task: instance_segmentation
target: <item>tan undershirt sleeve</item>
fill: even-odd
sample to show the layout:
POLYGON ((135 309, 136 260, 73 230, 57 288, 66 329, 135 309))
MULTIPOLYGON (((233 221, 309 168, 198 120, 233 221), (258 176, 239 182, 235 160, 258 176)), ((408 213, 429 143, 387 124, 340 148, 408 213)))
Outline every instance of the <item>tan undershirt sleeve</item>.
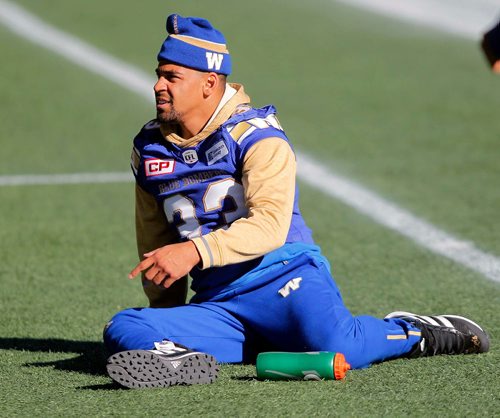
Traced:
MULTIPOLYGON (((143 190, 140 186, 136 185, 135 189, 136 205, 136 210, 135 215, 137 247, 140 260, 144 259, 143 254, 168 244, 178 242, 177 236, 168 223, 164 213, 154 197, 150 194, 143 190)), ((187 277, 177 281, 168 289, 158 286, 151 282, 145 279, 143 273, 142 278, 144 291, 150 302, 150 307, 168 307, 181 305, 185 303, 187 291, 187 277)))
POLYGON ((263 255, 283 245, 289 230, 292 215, 295 189, 296 162, 295 156, 288 143, 280 138, 267 138, 253 145, 246 154, 243 165, 243 175, 242 179, 248 211, 248 217, 239 219, 232 223, 228 230, 220 229, 192 240, 196 246, 200 255, 202 269, 241 262, 253 259, 263 255))

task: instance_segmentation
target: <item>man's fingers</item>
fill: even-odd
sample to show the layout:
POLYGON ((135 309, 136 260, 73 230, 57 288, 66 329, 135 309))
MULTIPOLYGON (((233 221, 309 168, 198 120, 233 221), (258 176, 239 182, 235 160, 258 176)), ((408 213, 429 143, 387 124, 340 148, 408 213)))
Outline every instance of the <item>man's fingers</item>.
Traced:
POLYGON ((162 282, 169 276, 163 271, 159 271, 154 277, 152 280, 154 284, 158 285, 158 286, 162 285, 162 282))
POLYGON ((150 259, 151 258, 147 258, 142 261, 129 273, 128 278, 132 279, 137 276, 140 272, 145 270, 154 264, 154 260, 150 259))
POLYGON ((156 250, 154 250, 144 254, 144 257, 150 257, 155 254, 158 250, 157 248, 156 250))
POLYGON ((178 279, 176 278, 168 277, 161 284, 164 288, 168 288, 178 279))
POLYGON ((157 274, 162 270, 156 266, 152 266, 145 274, 145 277, 149 280, 153 280, 157 274))

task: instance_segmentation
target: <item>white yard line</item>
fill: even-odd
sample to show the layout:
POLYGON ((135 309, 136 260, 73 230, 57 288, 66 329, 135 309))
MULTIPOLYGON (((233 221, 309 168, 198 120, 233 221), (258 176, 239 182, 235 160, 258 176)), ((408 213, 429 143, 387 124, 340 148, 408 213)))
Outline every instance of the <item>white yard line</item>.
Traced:
POLYGON ((407 237, 421 246, 437 254, 441 255, 482 274, 493 281, 500 282, 500 258, 479 250, 472 242, 466 241, 454 236, 419 218, 408 211, 381 197, 374 192, 351 180, 333 172, 310 157, 300 154, 298 158, 298 174, 300 179, 311 186, 316 188, 346 204, 380 224, 407 237))
POLYGON ((14 33, 40 46, 50 50, 62 56, 70 61, 119 85, 143 97, 152 101, 154 97, 153 92, 153 79, 147 76, 139 69, 98 49, 93 46, 70 34, 55 28, 16 4, 4 0, 0 0, 0 22, 14 33))
MULTIPOLYGON (((359 184, 335 173, 329 168, 322 165, 317 161, 299 152, 297 156, 299 163, 298 177, 311 186, 348 205, 379 223, 407 237, 421 246, 435 253, 446 257, 481 274, 494 281, 500 282, 500 258, 477 249, 474 244, 455 237, 424 221, 402 208, 386 200, 359 184)), ((146 98, 150 98, 153 80, 138 69, 95 48, 72 36, 50 26, 20 7, 4 0, 0 0, 0 21, 15 33, 67 58, 73 62, 90 70, 146 98)), ((131 175, 124 173, 93 174, 87 173, 78 174, 45 176, 8 176, 0 177, 0 185, 57 184, 99 182, 129 181, 131 175)))
POLYGON ((476 40, 480 38, 482 34, 500 19, 500 0, 335 0, 337 1, 395 18, 430 27, 467 38, 476 40))
POLYGON ((131 172, 110 172, 108 173, 84 173, 62 174, 36 175, 22 175, 0 176, 0 186, 22 186, 45 185, 83 184, 107 183, 128 182, 132 182, 134 178, 131 172))

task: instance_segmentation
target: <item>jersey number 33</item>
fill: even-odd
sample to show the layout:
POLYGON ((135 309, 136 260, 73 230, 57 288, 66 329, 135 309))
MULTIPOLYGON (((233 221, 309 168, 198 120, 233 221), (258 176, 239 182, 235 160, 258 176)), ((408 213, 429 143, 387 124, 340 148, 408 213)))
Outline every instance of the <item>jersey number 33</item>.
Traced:
POLYGON ((179 193, 165 198, 163 204, 163 208, 169 223, 175 225, 182 240, 189 239, 203 235, 220 228, 226 228, 234 221, 247 215, 248 211, 245 205, 244 193, 243 186, 235 181, 233 178, 227 178, 215 182, 209 183, 201 199, 194 200, 188 196, 179 193))

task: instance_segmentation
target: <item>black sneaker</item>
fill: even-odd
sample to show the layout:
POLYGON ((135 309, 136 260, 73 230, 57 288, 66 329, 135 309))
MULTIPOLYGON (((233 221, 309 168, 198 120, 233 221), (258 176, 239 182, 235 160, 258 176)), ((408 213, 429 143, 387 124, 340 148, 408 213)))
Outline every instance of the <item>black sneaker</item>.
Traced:
POLYGON ((384 318, 400 318, 412 324, 421 330, 422 336, 420 343, 416 344, 412 351, 406 356, 412 358, 426 356, 432 356, 442 354, 462 354, 483 353, 489 351, 489 338, 485 331, 477 324, 466 318, 454 315, 444 315, 430 316, 418 315, 407 312, 392 312, 384 318))
POLYGON ((109 376, 117 383, 128 388, 143 388, 166 387, 173 385, 209 384, 216 380, 218 371, 215 358, 208 354, 194 351, 181 345, 168 341, 164 341, 155 344, 155 350, 131 350, 116 353, 108 358, 107 371, 109 376))

